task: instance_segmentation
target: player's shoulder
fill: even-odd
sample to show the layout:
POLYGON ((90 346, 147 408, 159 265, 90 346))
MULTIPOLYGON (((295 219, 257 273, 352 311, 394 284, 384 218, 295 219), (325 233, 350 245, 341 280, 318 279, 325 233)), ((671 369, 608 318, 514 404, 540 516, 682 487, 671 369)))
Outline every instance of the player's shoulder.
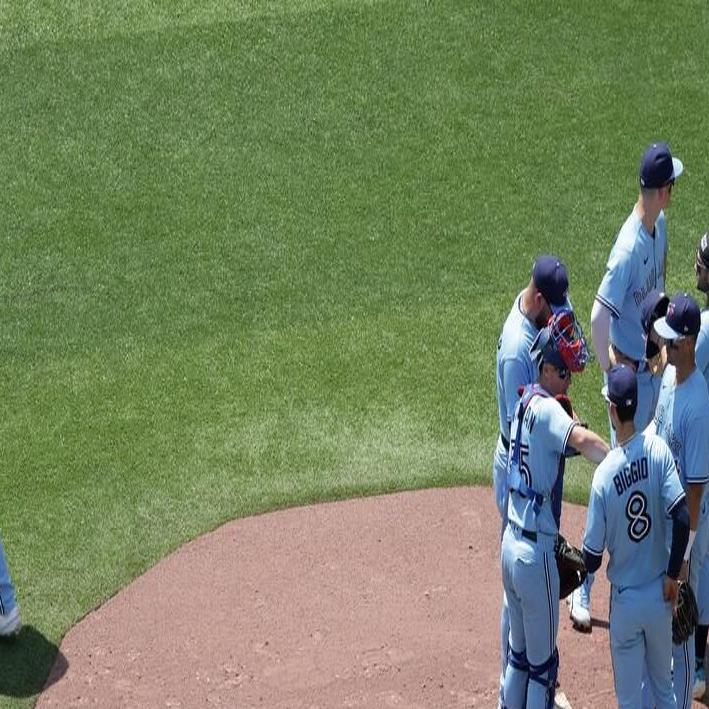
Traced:
POLYGON ((699 349, 703 346, 706 346, 707 342, 709 339, 709 308, 706 308, 701 311, 700 318, 700 330, 697 336, 697 349, 699 349))
POLYGON ((625 465, 627 461, 627 454, 623 447, 619 446, 616 446, 609 451, 601 463, 597 466, 594 474, 594 478, 598 477, 599 481, 605 479, 605 477, 611 474, 619 468, 625 465))
POLYGON ((523 315, 521 319, 511 314, 502 330, 497 350, 498 358, 502 360, 516 359, 525 362, 530 362, 532 358, 530 351, 535 338, 537 335, 537 331, 531 323, 523 315))
POLYGON ((689 400, 688 407, 692 409, 694 415, 704 418, 709 418, 709 390, 703 374, 699 369, 696 368, 685 383, 688 385, 685 390, 689 392, 689 400))
POLYGON ((672 454, 668 444, 662 437, 656 434, 646 433, 641 434, 643 448, 643 452, 651 457, 652 460, 660 461, 669 459, 673 460, 672 454))
POLYGON ((593 474, 591 485, 596 494, 596 497, 603 499, 609 494, 614 487, 613 479, 624 466, 625 462, 625 458, 621 448, 612 448, 604 459, 596 468, 593 474))
POLYGON ((618 233, 614 246, 615 250, 630 252, 634 250, 642 232, 642 222, 634 209, 622 225, 618 233))

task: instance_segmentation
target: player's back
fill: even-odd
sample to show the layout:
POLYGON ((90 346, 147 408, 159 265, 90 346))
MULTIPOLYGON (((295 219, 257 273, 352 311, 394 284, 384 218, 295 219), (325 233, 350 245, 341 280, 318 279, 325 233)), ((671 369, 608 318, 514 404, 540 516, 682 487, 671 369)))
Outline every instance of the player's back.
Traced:
POLYGON ((654 288, 663 289, 666 248, 665 216, 661 213, 656 222, 654 237, 648 233, 637 212, 633 210, 620 230, 609 257, 605 274, 595 298, 614 315, 610 322, 610 341, 626 355, 638 361, 644 360, 645 340, 641 317, 641 304, 648 292, 654 288))
POLYGON ((695 350, 695 354, 696 366, 702 373, 709 389, 709 309, 704 309, 701 314, 701 324, 700 331, 698 335, 695 350))
POLYGON ((501 433, 509 440, 509 424, 519 397, 518 387, 534 382, 537 375, 530 353, 530 348, 538 332, 536 328, 521 311, 521 292, 515 300, 506 320, 499 340, 496 361, 496 389, 500 429, 501 433))
POLYGON ((602 509, 606 519, 606 544, 610 557, 607 572, 610 582, 620 589, 644 585, 658 578, 666 571, 669 554, 667 543, 667 515, 684 496, 669 447, 658 436, 636 433, 632 438, 611 451, 595 472, 592 486, 590 506, 599 514, 602 509))

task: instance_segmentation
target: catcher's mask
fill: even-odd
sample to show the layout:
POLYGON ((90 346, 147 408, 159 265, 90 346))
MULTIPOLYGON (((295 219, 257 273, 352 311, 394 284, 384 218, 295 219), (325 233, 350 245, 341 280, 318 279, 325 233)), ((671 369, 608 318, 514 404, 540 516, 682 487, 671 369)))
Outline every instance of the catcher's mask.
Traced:
POLYGON ((531 348, 531 353, 540 369, 543 363, 547 362, 558 368, 565 368, 573 372, 582 372, 589 360, 589 353, 586 341, 581 327, 572 310, 567 309, 551 316, 546 327, 540 331, 531 348))

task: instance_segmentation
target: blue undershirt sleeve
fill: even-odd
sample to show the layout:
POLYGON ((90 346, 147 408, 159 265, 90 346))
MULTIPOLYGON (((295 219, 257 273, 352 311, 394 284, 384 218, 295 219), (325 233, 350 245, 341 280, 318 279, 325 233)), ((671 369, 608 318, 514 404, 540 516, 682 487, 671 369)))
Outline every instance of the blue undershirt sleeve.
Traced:
POLYGON ((681 568, 684 554, 689 536, 689 514, 686 499, 682 499, 674 508, 671 513, 672 523, 672 538, 670 554, 667 570, 667 575, 674 579, 678 578, 681 568))

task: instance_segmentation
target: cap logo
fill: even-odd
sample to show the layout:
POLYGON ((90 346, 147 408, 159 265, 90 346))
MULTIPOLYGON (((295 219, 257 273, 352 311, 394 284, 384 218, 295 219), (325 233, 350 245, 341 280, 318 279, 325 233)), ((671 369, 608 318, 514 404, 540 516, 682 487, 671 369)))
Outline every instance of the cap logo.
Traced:
POLYGON ((667 314, 667 318, 674 318, 675 307, 674 303, 670 302, 668 306, 667 314))

